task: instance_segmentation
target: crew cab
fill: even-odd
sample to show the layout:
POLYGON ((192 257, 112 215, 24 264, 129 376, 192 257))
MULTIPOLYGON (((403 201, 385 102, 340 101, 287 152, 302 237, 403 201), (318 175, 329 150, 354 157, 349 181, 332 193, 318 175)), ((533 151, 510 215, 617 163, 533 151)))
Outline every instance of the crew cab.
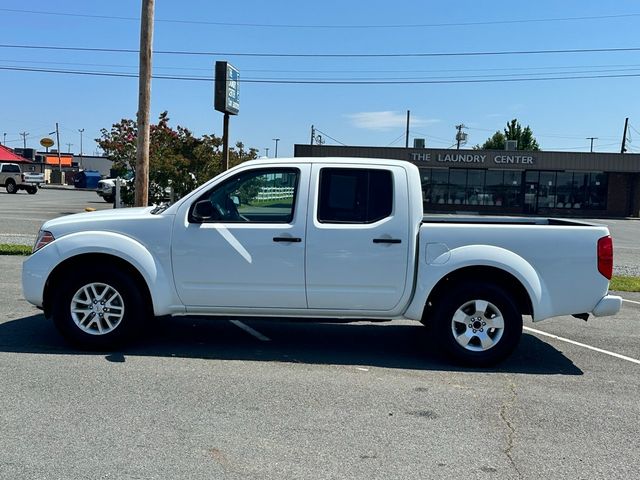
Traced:
POLYGON ((145 330, 141 327, 162 315, 255 316, 281 318, 411 319, 429 325, 438 343, 454 360, 480 366, 503 360, 516 346, 522 332, 522 315, 530 315, 534 321, 571 314, 581 317, 614 315, 620 310, 622 299, 607 293, 613 266, 613 243, 606 226, 564 220, 535 218, 424 217, 419 170, 412 164, 395 160, 367 159, 296 158, 252 160, 222 173, 170 206, 137 208, 76 214, 48 221, 41 228, 32 255, 24 261, 22 282, 25 299, 44 310, 67 339, 82 347, 110 348, 145 330))
POLYGON ((15 163, 0 163, 0 186, 4 186, 7 192, 11 194, 17 193, 18 190, 26 190, 28 194, 33 194, 37 193, 39 186, 45 181, 43 173, 29 172, 25 172, 23 173, 19 165, 15 163))

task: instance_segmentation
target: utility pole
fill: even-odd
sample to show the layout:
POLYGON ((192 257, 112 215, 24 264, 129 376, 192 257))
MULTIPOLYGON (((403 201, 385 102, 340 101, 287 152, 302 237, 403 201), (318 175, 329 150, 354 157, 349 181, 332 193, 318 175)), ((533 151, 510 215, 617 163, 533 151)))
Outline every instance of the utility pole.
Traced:
POLYGON ((68 147, 68 153, 71 153, 70 150, 73 145, 72 143, 66 143, 66 144, 68 147))
POLYGON ((626 151, 626 143, 628 126, 628 122, 629 118, 627 117, 625 120, 623 135, 622 139, 621 152, 619 153, 624 154, 626 151))
POLYGON ((7 133, 5 131, 3 134, 3 145, 6 145, 6 137, 7 133))
POLYGON ((269 147, 265 147, 266 156, 268 159, 269 155, 268 155, 269 153, 269 147))
POLYGON ((84 128, 80 129, 77 130, 80 134, 80 168, 83 168, 83 136, 84 128))
POLYGON ((278 158, 278 143, 280 139, 279 138, 275 138, 273 139, 275 142, 275 158, 278 158))
POLYGON ((149 166, 150 124, 149 118, 150 114, 151 81, 152 69, 152 54, 153 32, 154 4, 155 0, 142 0, 139 63, 139 91, 137 121, 138 132, 137 137, 137 153, 135 187, 135 206, 146 206, 148 202, 149 166))
POLYGON ((410 110, 407 110, 406 129, 405 148, 408 148, 409 144, 409 135, 410 115, 410 110))
MULTIPOLYGON (((30 134, 26 131, 19 134, 23 137, 23 148, 26 149, 26 137, 30 134)), ((5 132, 5 136, 6 138, 6 134, 5 132)))
POLYGON ((314 143, 315 132, 314 125, 312 125, 311 128, 311 136, 310 145, 313 145, 314 143))
MULTIPOLYGON (((60 146, 59 129, 59 125, 57 121, 56 124, 56 137, 57 143, 56 141, 57 152, 58 162, 59 172, 61 172, 61 157, 60 146)), ((62 174, 60 177, 60 182, 62 185, 62 174)))
POLYGON ((593 143, 595 139, 598 139, 598 137, 586 137, 587 140, 590 140, 590 153, 593 153, 593 143))
POLYGON ((456 135, 457 147, 458 151, 460 148, 461 142, 465 140, 465 135, 462 131, 463 128, 467 128, 464 124, 460 124, 455 127, 458 131, 456 135))

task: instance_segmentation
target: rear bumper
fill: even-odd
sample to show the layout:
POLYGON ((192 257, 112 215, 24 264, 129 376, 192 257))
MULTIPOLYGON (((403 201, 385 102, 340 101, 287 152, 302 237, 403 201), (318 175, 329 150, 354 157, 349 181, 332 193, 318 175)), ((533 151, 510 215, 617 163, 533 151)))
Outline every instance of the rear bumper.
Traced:
POLYGON ((606 295, 601 299, 591 313, 596 317, 616 315, 620 311, 622 304, 622 298, 618 296, 610 295, 606 295))

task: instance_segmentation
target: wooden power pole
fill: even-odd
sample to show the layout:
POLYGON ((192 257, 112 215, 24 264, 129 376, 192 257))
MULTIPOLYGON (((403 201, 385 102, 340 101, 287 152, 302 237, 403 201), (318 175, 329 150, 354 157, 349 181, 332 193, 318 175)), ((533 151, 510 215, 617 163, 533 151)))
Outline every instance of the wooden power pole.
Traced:
POLYGON ((627 117, 625 121, 622 140, 621 147, 621 152, 619 153, 624 154, 626 151, 626 145, 628 126, 628 122, 629 118, 627 117))
POLYGON ((149 170, 150 119, 150 109, 152 61, 153 24, 155 0, 142 0, 139 63, 139 98, 137 118, 137 153, 135 187, 135 206, 146 206, 148 202, 149 170))

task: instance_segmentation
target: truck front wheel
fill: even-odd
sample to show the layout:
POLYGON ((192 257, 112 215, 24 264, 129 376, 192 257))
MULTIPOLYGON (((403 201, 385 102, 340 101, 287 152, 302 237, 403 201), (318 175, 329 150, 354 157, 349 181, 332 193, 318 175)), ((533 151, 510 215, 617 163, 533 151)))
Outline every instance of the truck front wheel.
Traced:
POLYGON ((79 272, 75 271, 65 272, 68 281, 62 282, 55 295, 52 311, 53 320, 57 328, 69 342, 81 348, 96 349, 110 349, 120 346, 135 335, 139 330, 146 316, 141 293, 133 280, 124 272, 114 267, 100 266, 88 272, 79 272))
POLYGON ((487 283, 464 283, 453 286, 442 298, 437 299, 433 314, 434 330, 438 343, 454 361, 470 366, 482 367, 492 365, 506 358, 516 348, 522 333, 522 317, 513 300, 503 288, 498 285, 487 283))
POLYGON ((11 194, 15 194, 18 190, 17 185, 12 179, 8 179, 5 186, 7 193, 11 194))

